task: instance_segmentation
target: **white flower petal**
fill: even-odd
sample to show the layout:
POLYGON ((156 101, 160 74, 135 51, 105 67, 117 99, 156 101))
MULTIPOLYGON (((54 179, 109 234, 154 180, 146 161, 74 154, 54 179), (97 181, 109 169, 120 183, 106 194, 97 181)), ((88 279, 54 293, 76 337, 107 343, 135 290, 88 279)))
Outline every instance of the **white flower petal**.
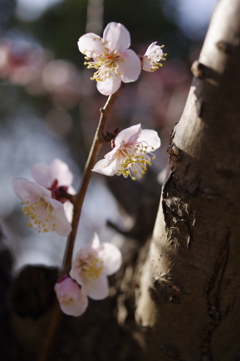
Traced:
POLYGON ((79 254, 79 252, 78 252, 74 259, 72 263, 71 269, 69 273, 70 277, 73 279, 80 285, 82 284, 82 279, 79 269, 79 264, 77 264, 77 260, 82 259, 78 256, 79 254), (80 274, 80 278, 79 276, 80 274))
POLYGON ((94 232, 94 234, 90 242, 89 243, 90 246, 94 249, 98 249, 100 245, 100 241, 98 236, 96 232, 94 232))
POLYGON ((78 43, 78 47, 80 52, 84 54, 88 57, 93 57, 101 55, 104 51, 104 49, 103 42, 101 37, 93 33, 87 33, 79 38, 78 43))
POLYGON ((157 41, 156 41, 152 43, 148 46, 148 47, 144 55, 149 55, 147 54, 151 53, 152 48, 157 44, 157 41))
MULTIPOLYGON (((91 281, 94 282, 94 286, 93 284, 91 288, 88 288, 87 294, 88 296, 89 297, 96 300, 101 300, 106 298, 109 294, 109 289, 108 280, 106 276, 107 275, 101 275, 97 281, 91 281)), ((83 293, 83 289, 85 286, 86 285, 82 286, 82 291, 83 293)))
POLYGON ((115 175, 115 174, 119 168, 119 163, 117 159, 115 159, 109 162, 109 160, 108 159, 104 159, 99 161, 98 161, 93 168, 92 171, 109 176, 111 176, 115 175))
POLYGON ((68 166, 66 163, 59 159, 55 159, 50 165, 49 167, 51 171, 52 177, 53 178, 58 180, 58 186, 65 186, 69 187, 72 184, 73 180, 73 175, 68 166))
POLYGON ((63 204, 57 200, 49 197, 45 197, 46 201, 48 201, 49 204, 51 204, 54 210, 54 211, 58 212, 59 211, 63 211, 63 204))
POLYGON ((49 217, 48 216, 49 222, 46 223, 49 224, 49 230, 51 230, 51 226, 53 227, 60 236, 64 237, 68 236, 72 229, 71 225, 67 219, 64 209, 63 204, 58 201, 54 199, 50 199, 49 202, 53 205, 54 209, 51 214, 53 218, 49 217), (52 226, 53 223, 56 226, 52 226))
POLYGON ((68 221, 64 219, 63 215, 62 218, 58 213, 56 216, 55 214, 56 226, 56 232, 57 232, 59 236, 63 237, 67 237, 70 233, 72 229, 72 228, 68 221))
POLYGON ((48 165, 45 163, 38 163, 40 164, 36 164, 31 170, 31 173, 33 178, 35 182, 42 186, 46 188, 50 188, 53 182, 56 178, 54 179, 52 179, 52 175, 50 171, 49 165, 48 165))
POLYGON ((101 243, 100 248, 98 253, 99 257, 103 260, 104 264, 104 273, 107 275, 111 275, 118 271, 121 266, 122 262, 122 256, 120 251, 114 244, 108 243, 101 243))
POLYGON ((81 291, 83 295, 88 296, 91 298, 96 299, 103 299, 107 297, 108 295, 108 282, 106 274, 103 271, 100 275, 96 280, 94 280, 88 277, 83 273, 79 267, 80 260, 87 260, 89 259, 89 255, 86 257, 80 257, 79 251, 75 258, 70 271, 70 277, 72 277, 80 286, 81 284, 81 291))
POLYGON ((144 55, 145 55, 152 59, 156 61, 159 61, 163 55, 163 52, 161 46, 155 45, 158 43, 156 42, 152 42, 154 43, 150 44, 146 51, 144 55))
POLYGON ((51 197, 51 193, 50 191, 35 183, 24 178, 15 178, 12 182, 12 186, 14 191, 19 198, 25 202, 28 201, 34 201, 38 199, 38 198, 42 196, 46 196, 51 197))
POLYGON ((76 194, 76 190, 71 186, 69 186, 68 189, 68 193, 72 195, 75 195, 76 194))
POLYGON ((150 146, 154 148, 154 150, 158 149, 160 147, 161 143, 161 141, 159 137, 157 132, 154 130, 153 130, 146 129, 142 130, 138 139, 138 142, 147 142, 149 145, 150 146))
POLYGON ((109 152, 105 154, 104 158, 108 160, 109 161, 111 161, 115 160, 115 159, 120 148, 121 148, 119 144, 118 146, 114 145, 116 146, 109 152))
POLYGON ((58 181, 57 187, 62 186, 70 186, 72 183, 73 179, 73 175, 69 169, 68 165, 64 162, 59 159, 55 159, 50 165, 43 163, 36 164, 32 169, 31 172, 32 176, 36 183, 37 183, 46 188, 50 188, 51 187, 53 182, 56 180, 58 181))
POLYGON ((70 201, 66 201, 63 205, 65 214, 68 221, 70 223, 72 222, 73 212, 73 205, 70 201))
POLYGON ((137 124, 137 125, 132 126, 125 129, 120 132, 115 139, 115 145, 117 146, 121 144, 122 142, 127 143, 135 143, 139 136, 141 132, 141 124, 137 124))
POLYGON ((71 304, 60 303, 60 307, 63 313, 64 313, 69 316, 79 317, 80 316, 86 311, 88 304, 88 300, 87 296, 81 295, 81 299, 79 296, 79 299, 75 300, 76 299, 72 300, 71 304))
POLYGON ((139 58, 136 53, 133 50, 129 49, 125 51, 123 55, 124 61, 118 61, 118 70, 121 75, 122 81, 125 83, 133 82, 137 80, 141 72, 141 62, 139 58))
POLYGON ((130 39, 130 34, 129 32, 122 24, 114 22, 110 22, 106 27, 103 34, 103 38, 104 42, 107 42, 107 46, 110 50, 119 52, 120 53, 124 51, 129 48, 131 40, 130 39))
POLYGON ((28 182, 30 181, 24 178, 15 178, 12 182, 12 187, 15 193, 21 200, 25 200, 29 195, 29 192, 26 190, 25 189, 24 185, 27 181, 28 182))
POLYGON ((100 93, 106 96, 108 96, 114 94, 119 88, 121 84, 121 77, 117 75, 113 72, 110 73, 109 78, 105 78, 107 79, 102 81, 97 81, 97 88, 100 93))
POLYGON ((151 63, 148 57, 144 55, 142 61, 142 67, 145 71, 152 72, 153 72, 151 63))

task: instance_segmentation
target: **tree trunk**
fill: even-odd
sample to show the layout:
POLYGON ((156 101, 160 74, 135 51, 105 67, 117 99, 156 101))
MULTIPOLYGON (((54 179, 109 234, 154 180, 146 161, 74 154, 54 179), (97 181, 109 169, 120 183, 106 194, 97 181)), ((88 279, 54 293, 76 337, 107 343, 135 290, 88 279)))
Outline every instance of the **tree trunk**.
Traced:
POLYGON ((173 360, 186 361, 240 361, 240 176, 240 11, 240 0, 221 0, 216 7, 199 60, 193 64, 194 79, 183 115, 170 136, 169 161, 167 174, 149 253, 142 271, 139 296, 137 300, 136 318, 145 331, 148 360, 167 361, 173 360))

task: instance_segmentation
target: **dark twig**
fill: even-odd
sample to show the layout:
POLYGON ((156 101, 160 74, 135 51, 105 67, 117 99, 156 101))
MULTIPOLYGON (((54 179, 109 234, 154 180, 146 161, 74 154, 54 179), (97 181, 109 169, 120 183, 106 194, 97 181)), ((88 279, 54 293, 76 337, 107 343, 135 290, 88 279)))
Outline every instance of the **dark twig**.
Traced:
POLYGON ((121 91, 123 87, 123 82, 118 91, 109 97, 105 105, 101 110, 100 120, 95 135, 85 168, 83 175, 82 182, 78 194, 76 195, 76 199, 74 207, 73 219, 72 224, 72 231, 69 235, 63 263, 63 274, 68 273, 71 267, 71 263, 73 250, 79 221, 81 213, 82 207, 86 193, 92 174, 92 169, 97 159, 100 150, 103 143, 102 138, 105 128, 107 120, 113 106, 121 91))

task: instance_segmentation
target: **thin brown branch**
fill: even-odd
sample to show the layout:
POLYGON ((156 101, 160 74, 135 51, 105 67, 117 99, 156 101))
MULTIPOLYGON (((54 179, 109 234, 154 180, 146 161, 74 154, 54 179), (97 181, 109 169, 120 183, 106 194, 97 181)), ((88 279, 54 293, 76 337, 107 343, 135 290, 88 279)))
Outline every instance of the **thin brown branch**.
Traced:
MULTIPOLYGON (((97 159, 99 152, 104 141, 103 136, 107 120, 112 108, 120 93, 123 87, 123 82, 118 91, 110 96, 104 106, 100 111, 101 113, 98 126, 96 131, 92 145, 85 167, 83 175, 81 184, 78 192, 74 199, 74 207, 72 225, 72 230, 68 238, 67 244, 63 261, 62 271, 61 274, 67 274, 70 270, 75 240, 80 217, 83 203, 92 174, 92 169, 97 159)), ((61 312, 58 305, 56 305, 53 311, 46 337, 44 341, 42 349, 39 357, 37 361, 46 361, 48 358, 49 352, 55 336, 57 328, 60 322, 61 312)))
POLYGON ((94 138, 90 152, 86 163, 81 185, 75 201, 73 217, 72 226, 72 230, 69 236, 65 253, 63 264, 63 274, 69 272, 71 265, 73 250, 79 221, 81 213, 82 207, 86 193, 92 174, 92 169, 97 159, 100 150, 103 143, 102 138, 105 128, 107 120, 113 106, 121 91, 123 87, 123 82, 118 91, 110 96, 109 97, 105 105, 101 110, 100 120, 94 138))

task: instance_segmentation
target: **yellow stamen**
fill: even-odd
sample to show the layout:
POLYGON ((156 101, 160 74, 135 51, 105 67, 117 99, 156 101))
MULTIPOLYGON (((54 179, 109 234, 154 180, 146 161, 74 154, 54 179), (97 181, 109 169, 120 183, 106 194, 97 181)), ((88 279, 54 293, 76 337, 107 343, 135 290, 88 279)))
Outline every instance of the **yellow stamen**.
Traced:
POLYGON ((107 46, 107 42, 104 43, 102 39, 98 38, 102 43, 104 47, 104 50, 102 54, 94 57, 93 61, 88 61, 91 59, 90 58, 86 56, 85 59, 84 65, 88 65, 86 67, 90 69, 93 68, 97 70, 94 74, 90 79, 93 80, 99 81, 103 81, 108 78, 110 78, 110 73, 114 72, 116 75, 120 76, 121 74, 119 71, 117 62, 124 62, 124 58, 123 58, 115 51, 111 51, 107 46))
POLYGON ((36 201, 30 205, 30 201, 22 202, 23 206, 22 209, 24 216, 28 215, 31 221, 27 223, 28 227, 32 228, 34 224, 38 228, 38 232, 48 232, 51 230, 55 230, 56 224, 51 224, 51 222, 49 222, 49 218, 51 218, 55 217, 51 215, 53 211, 54 210, 52 205, 43 197, 39 197, 38 201, 36 201))
POLYGON ((81 259, 80 261, 80 265, 79 265, 81 270, 87 278, 91 279, 91 280, 95 281, 99 278, 101 273, 103 269, 103 261, 98 259, 97 257, 90 253, 90 255, 89 253, 90 259, 81 259))
POLYGON ((136 174, 140 179, 147 169, 146 165, 152 166, 151 159, 147 154, 148 152, 152 157, 153 160, 156 157, 148 150, 154 150, 154 148, 147 143, 143 141, 142 142, 138 142, 134 145, 130 144, 124 144, 124 148, 120 148, 117 152, 117 157, 121 162, 121 167, 116 173, 116 175, 123 175, 126 179, 129 175, 132 180, 136 180, 136 174))

